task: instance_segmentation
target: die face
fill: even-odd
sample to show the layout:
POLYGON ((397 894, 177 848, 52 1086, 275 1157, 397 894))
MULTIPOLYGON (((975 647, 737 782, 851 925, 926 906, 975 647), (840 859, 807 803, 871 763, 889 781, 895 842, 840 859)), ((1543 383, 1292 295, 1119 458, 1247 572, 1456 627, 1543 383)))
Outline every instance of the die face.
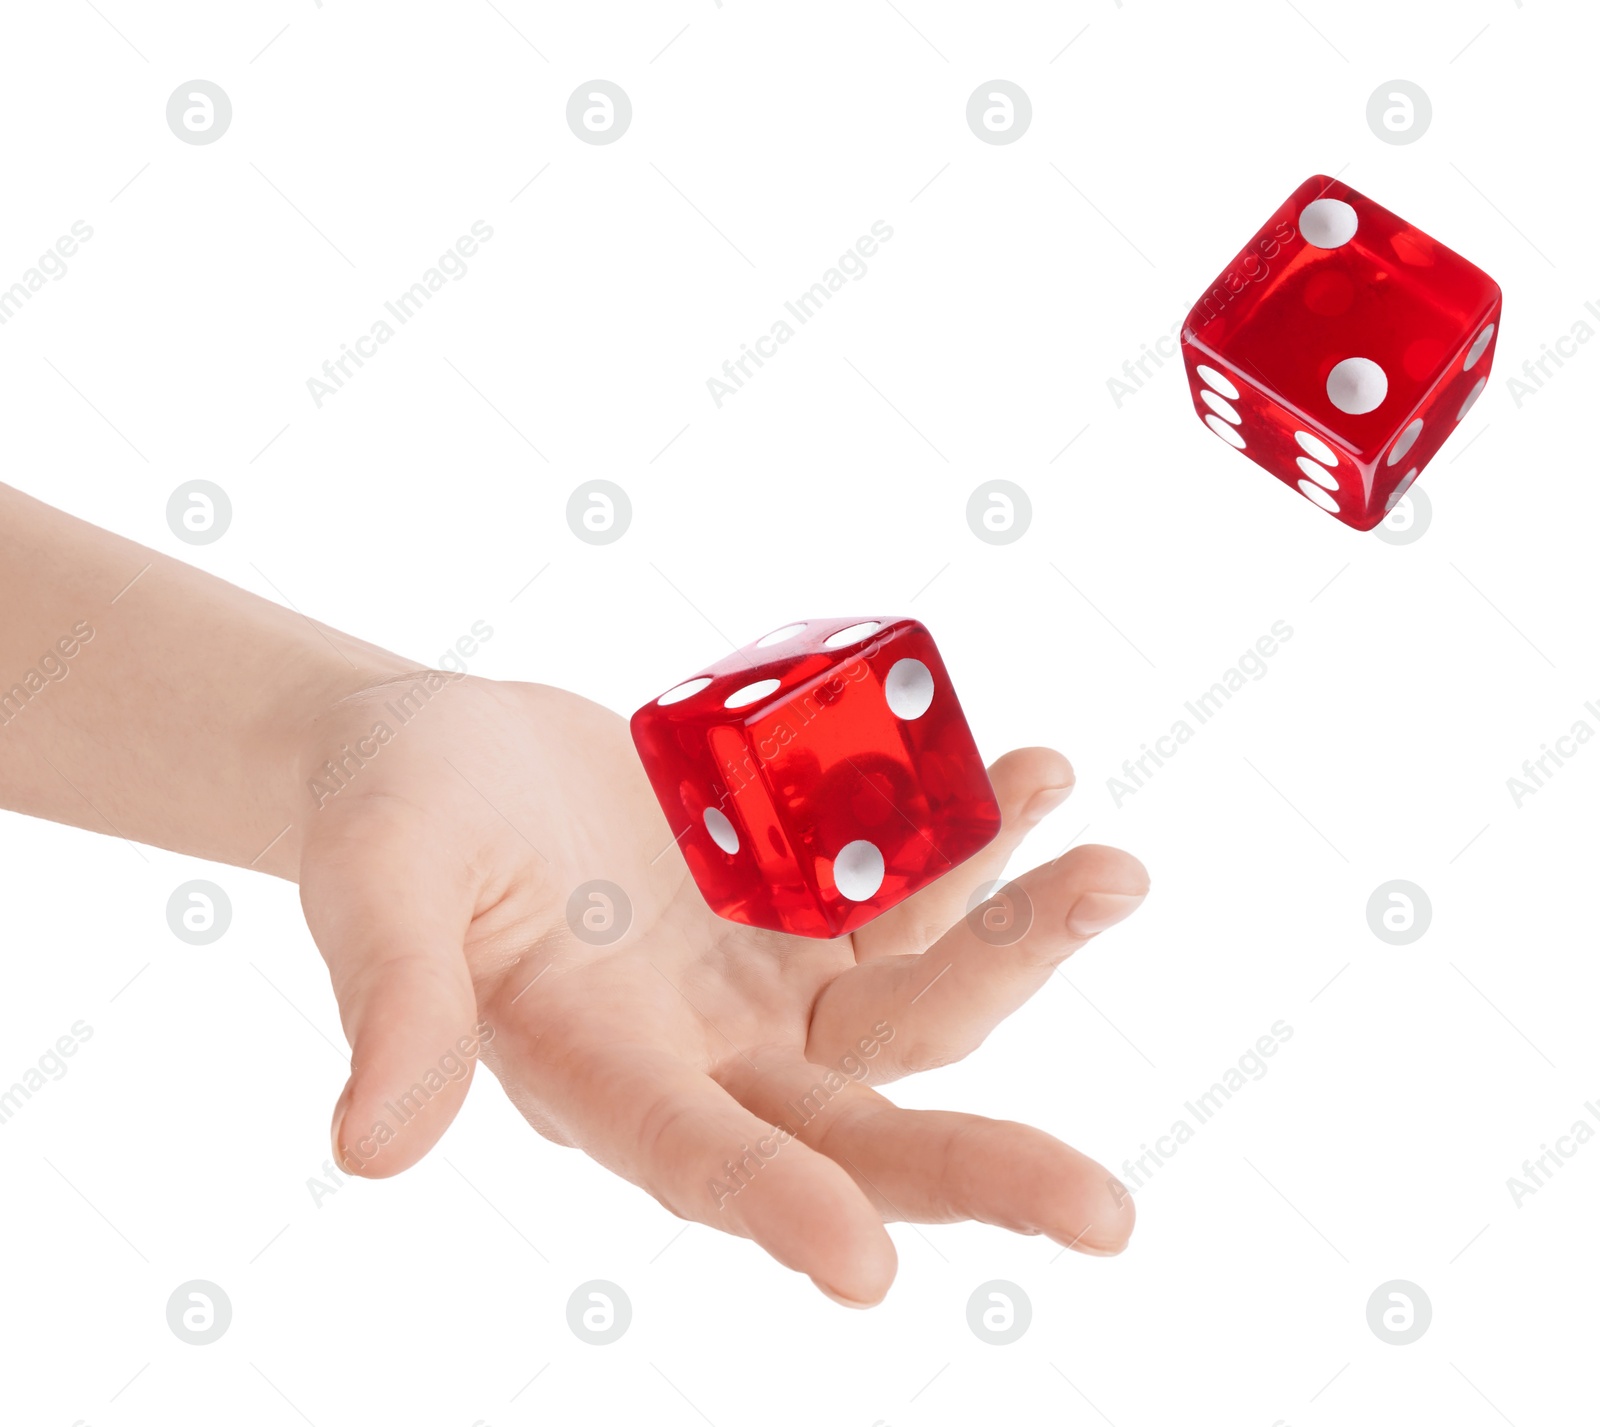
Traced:
POLYGON ((1245 405, 1260 409, 1261 422, 1211 423, 1213 430, 1230 423, 1235 446, 1344 522, 1363 530, 1375 525, 1453 430, 1469 391, 1489 374, 1502 297, 1495 282, 1467 260, 1347 185, 1319 175, 1301 184, 1192 309, 1181 339, 1198 414, 1216 416, 1214 397, 1228 401, 1227 386, 1254 394, 1245 405), (1297 437, 1301 433, 1339 458, 1329 464, 1297 437), (1221 375, 1223 387, 1206 381, 1207 371, 1221 375))
POLYGON ((1249 382, 1242 373, 1223 370, 1215 353, 1199 351, 1185 340, 1181 344, 1196 412, 1219 437, 1331 515, 1360 528, 1368 502, 1365 473, 1359 461, 1326 432, 1320 431, 1278 402, 1265 389, 1249 382))
POLYGON ((864 924, 971 856, 999 831, 999 808, 945 667, 927 629, 911 619, 807 620, 783 640, 758 641, 698 675, 688 695, 641 708, 632 720, 636 745, 695 881, 715 911, 732 920, 809 936, 839 936, 864 924))
POLYGON ((1501 307, 1497 302, 1464 351, 1460 352, 1373 466, 1370 519, 1359 528, 1369 529, 1391 510, 1456 429, 1487 388, 1499 330, 1501 307))

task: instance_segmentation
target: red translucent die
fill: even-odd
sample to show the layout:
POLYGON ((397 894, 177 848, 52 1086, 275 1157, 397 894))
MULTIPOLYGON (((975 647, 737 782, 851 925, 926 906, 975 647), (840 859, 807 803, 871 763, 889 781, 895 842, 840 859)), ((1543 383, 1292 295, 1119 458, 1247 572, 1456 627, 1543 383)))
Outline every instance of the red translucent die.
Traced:
POLYGON ((814 937, 834 937, 852 931, 937 879, 990 842, 1001 826, 997 801, 939 652, 925 627, 910 619, 814 619, 774 631, 639 709, 630 722, 637 750, 694 880, 713 911, 732 921, 814 937))
POLYGON ((1362 531, 1378 524, 1444 443, 1487 384, 1501 309, 1500 287, 1479 268, 1359 192, 1332 178, 1316 176, 1302 183, 1191 310, 1180 339, 1196 411, 1217 435, 1339 520, 1362 531))

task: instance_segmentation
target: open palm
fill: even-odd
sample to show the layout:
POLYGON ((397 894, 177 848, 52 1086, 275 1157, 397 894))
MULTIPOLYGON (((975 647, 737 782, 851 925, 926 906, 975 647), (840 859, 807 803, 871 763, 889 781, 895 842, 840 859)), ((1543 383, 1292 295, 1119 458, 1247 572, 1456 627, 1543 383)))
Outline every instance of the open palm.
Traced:
POLYGON ((397 679, 340 703, 314 725, 305 748, 307 770, 359 739, 378 751, 308 818, 300 877, 306 919, 328 963, 353 1053, 351 1077, 334 1114, 335 1152, 351 1172, 384 1177, 415 1163, 441 1135, 464 1097, 469 1076, 441 1077, 437 1068, 483 1022, 482 1054, 528 1121, 550 1140, 580 1148, 682 1217, 750 1238, 837 1300, 863 1306, 882 1299, 897 1263, 883 1220, 979 1220, 1095 1253, 1119 1252, 1133 1227, 1132 1203, 1095 1162, 1033 1127, 964 1114, 899 1109, 870 1086, 962 1058, 1042 984, 1059 961, 1137 907, 1149 884, 1140 863, 1115 849, 1086 845, 1017 879, 993 911, 1019 919, 1004 936, 965 916, 973 889, 998 876, 1021 837, 1071 791, 1071 766, 1044 748, 1011 752, 989 770, 1004 814, 1001 835, 976 858, 850 936, 825 942, 740 926, 714 916, 694 886, 634 751, 624 719, 557 688, 462 679, 402 704, 414 681, 397 679), (618 888, 592 903, 601 931, 568 916, 573 891, 598 880, 618 888))

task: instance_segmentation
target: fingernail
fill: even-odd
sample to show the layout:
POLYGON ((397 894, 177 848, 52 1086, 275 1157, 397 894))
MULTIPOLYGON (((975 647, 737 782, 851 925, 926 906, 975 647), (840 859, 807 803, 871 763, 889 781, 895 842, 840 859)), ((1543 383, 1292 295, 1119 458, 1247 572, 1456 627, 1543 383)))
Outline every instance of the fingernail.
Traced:
POLYGON ((1062 787, 1046 788, 1036 793, 1025 806, 1022 818, 1029 823, 1038 822, 1063 803, 1073 790, 1073 784, 1062 787))
POLYGON ((1083 1241, 1072 1245, 1075 1251, 1094 1257, 1113 1257, 1118 1256, 1126 1250, 1126 1243, 1108 1246, 1083 1241))
POLYGON ((342 1128, 352 1094, 353 1081, 348 1081, 334 1108, 331 1129, 331 1139, 334 1161, 343 1170, 347 1163, 342 1138, 342 1128))
POLYGON ((1080 896, 1066 918, 1067 931, 1075 936, 1091 937, 1117 924, 1131 914, 1144 901, 1144 894, 1132 895, 1103 892, 1089 892, 1080 896))
POLYGON ((833 1301, 848 1308, 859 1310, 864 1310, 876 1306, 872 1303, 850 1299, 837 1293, 818 1280, 813 1277, 812 1282, 822 1293, 833 1301))

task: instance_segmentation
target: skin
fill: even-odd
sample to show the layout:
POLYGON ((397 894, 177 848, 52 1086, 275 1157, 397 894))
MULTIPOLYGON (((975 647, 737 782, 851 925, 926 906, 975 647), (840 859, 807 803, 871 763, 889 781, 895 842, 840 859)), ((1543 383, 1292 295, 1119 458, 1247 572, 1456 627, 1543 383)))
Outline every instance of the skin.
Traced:
POLYGON ((989 770, 1004 814, 1001 835, 974 859, 850 936, 826 942, 740 926, 714 916, 695 889, 619 716, 560 688, 441 675, 359 641, 0 486, 0 693, 56 649, 41 690, 0 710, 0 805, 296 881, 352 1047, 351 1076, 333 1111, 334 1154, 349 1172, 377 1178, 409 1168, 435 1144, 465 1098, 471 1074, 437 1075, 462 1045, 475 1046, 533 1128, 644 1188, 675 1215, 751 1239, 841 1303, 864 1307, 883 1299, 897 1263, 884 1221, 982 1221, 1100 1255, 1120 1252, 1133 1228, 1133 1202, 1106 1169, 1038 1129, 976 1115, 899 1109, 873 1087, 965 1056, 1048 979, 1055 965, 1138 907, 1149 881, 1138 861, 1113 848, 1083 845, 1009 883, 994 906, 1031 906, 1029 930, 1009 946, 983 941, 963 913, 970 888, 1000 875, 1021 838, 1072 791, 1072 767, 1048 748, 1015 750, 989 770), (625 888, 633 910, 626 934, 607 947, 579 941, 566 922, 571 889, 599 877, 625 888), (83 620, 95 631, 68 657, 55 642, 83 620), (438 1090, 421 1103, 412 1090, 433 1070, 438 1090), (415 1112, 402 1120, 390 1107, 410 1092, 415 1112), (324 766, 344 758, 337 785, 324 766))

